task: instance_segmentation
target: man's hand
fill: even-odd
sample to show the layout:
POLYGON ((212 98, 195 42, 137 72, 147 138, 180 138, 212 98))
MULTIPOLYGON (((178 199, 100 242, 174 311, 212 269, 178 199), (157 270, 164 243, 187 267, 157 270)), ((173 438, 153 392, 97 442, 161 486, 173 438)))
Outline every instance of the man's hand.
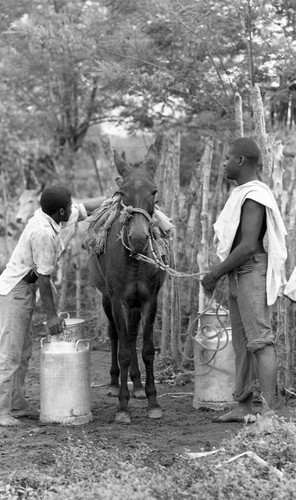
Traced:
POLYGON ((65 321, 63 317, 57 316, 52 316, 51 318, 47 319, 46 324, 47 327, 49 331, 50 335, 55 335, 61 333, 62 333, 63 329, 65 325, 65 321))
POLYGON ((203 278, 201 282, 202 285, 208 293, 206 293, 212 295, 216 285, 216 280, 212 272, 208 272, 203 278))

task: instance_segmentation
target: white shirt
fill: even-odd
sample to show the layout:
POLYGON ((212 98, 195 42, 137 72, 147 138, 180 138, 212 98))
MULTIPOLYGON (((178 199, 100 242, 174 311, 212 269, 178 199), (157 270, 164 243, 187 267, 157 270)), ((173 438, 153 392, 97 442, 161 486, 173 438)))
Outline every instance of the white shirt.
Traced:
POLYGON ((287 257, 287 252, 285 242, 285 237, 287 233, 275 199, 269 187, 260 181, 254 180, 237 187, 232 192, 214 226, 215 232, 215 241, 218 242, 217 251, 217 255, 222 262, 228 257, 240 222, 241 213, 241 209, 246 199, 251 199, 265 206, 266 210, 267 229, 266 234, 265 243, 267 247, 268 261, 266 284, 268 305, 272 305, 276 300, 277 296, 281 293, 286 282, 285 275, 285 261, 287 257))
MULTIPOLYGON (((51 275, 61 254, 65 247, 60 236, 61 226, 40 209, 35 211, 34 216, 30 218, 5 268, 0 277, 0 295, 7 295, 14 287, 30 270, 34 270, 35 274, 51 275)), ((73 203, 72 208, 72 212, 66 227, 86 218, 86 212, 83 205, 73 203)))

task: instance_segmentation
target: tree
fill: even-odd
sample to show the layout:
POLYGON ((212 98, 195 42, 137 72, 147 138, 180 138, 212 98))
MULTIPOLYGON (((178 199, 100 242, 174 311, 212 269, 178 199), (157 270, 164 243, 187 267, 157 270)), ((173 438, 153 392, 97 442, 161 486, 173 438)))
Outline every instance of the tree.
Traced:
POLYGON ((63 160, 66 172, 71 172, 76 152, 80 149, 90 127, 110 119, 125 123, 131 132, 140 128, 156 131, 177 128, 185 135, 218 137, 223 133, 232 134, 235 126, 233 113, 235 95, 238 90, 244 101, 246 127, 251 131, 253 126, 249 96, 252 85, 259 82, 267 98, 271 98, 270 86, 275 83, 280 90, 272 100, 276 103, 291 98, 286 84, 295 68, 295 59, 293 18, 295 9, 291 1, 231 0, 214 1, 194 0, 84 0, 24 1, 13 0, 9 5, 5 5, 0 20, 1 38, 7 42, 2 48, 2 73, 0 82, 6 125, 24 144, 36 137, 46 150, 51 150, 59 161, 63 160), (4 20, 11 26, 3 32, 4 20))
POLYGON ((75 152, 79 150, 90 127, 109 118, 109 109, 121 102, 116 97, 116 90, 124 83, 124 77, 116 64, 110 69, 107 61, 104 56, 104 49, 110 38, 108 34, 110 17, 108 11, 101 2, 56 2, 49 6, 36 1, 33 8, 11 23, 10 28, 4 34, 7 43, 2 66, 2 93, 4 102, 11 103, 20 110, 21 119, 15 120, 16 116, 10 114, 11 107, 7 104, 5 113, 10 123, 10 129, 14 128, 20 136, 27 141, 38 135, 40 142, 50 146, 56 159, 64 158, 67 175, 71 173, 75 152))

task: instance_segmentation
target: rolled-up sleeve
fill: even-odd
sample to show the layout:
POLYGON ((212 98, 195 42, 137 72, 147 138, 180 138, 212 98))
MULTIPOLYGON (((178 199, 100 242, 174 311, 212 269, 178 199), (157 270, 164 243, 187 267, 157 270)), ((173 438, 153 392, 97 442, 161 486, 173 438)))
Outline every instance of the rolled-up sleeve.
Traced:
POLYGON ((41 232, 37 232, 32 235, 31 244, 33 261, 35 270, 38 274, 47 275, 51 275, 56 265, 58 259, 57 244, 54 236, 42 231, 41 232))

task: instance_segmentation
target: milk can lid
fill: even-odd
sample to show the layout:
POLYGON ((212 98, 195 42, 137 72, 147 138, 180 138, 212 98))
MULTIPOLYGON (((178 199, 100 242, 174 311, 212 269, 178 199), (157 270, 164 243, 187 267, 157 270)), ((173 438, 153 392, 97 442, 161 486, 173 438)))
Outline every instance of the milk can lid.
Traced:
POLYGON ((66 327, 67 326, 75 326, 79 324, 81 324, 85 322, 85 320, 80 318, 65 318, 66 327))
MULTIPOLYGON (((65 322, 66 326, 67 327, 76 326, 84 323, 85 321, 84 319, 78 318, 63 318, 65 322)), ((46 325, 47 321, 43 321, 42 324, 45 325, 46 325)))
POLYGON ((210 309, 204 312, 198 312, 198 314, 201 314, 203 316, 222 316, 226 315, 225 316, 229 314, 227 310, 223 308, 220 308, 217 310, 210 309))

